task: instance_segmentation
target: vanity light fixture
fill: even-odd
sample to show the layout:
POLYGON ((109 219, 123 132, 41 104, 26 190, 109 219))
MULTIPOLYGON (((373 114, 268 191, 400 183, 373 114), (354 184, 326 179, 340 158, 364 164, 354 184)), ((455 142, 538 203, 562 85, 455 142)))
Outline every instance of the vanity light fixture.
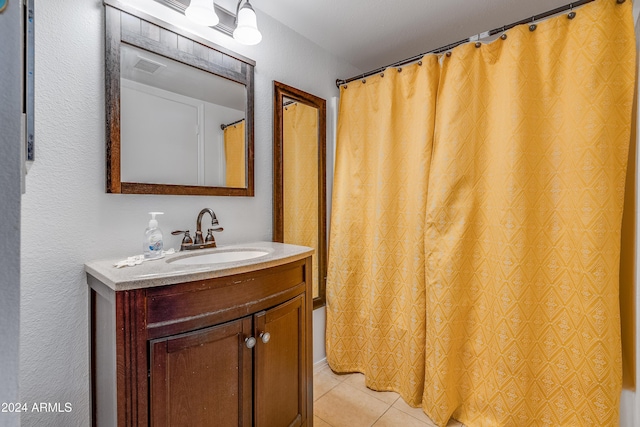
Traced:
POLYGON ((188 6, 183 5, 184 0, 179 1, 163 0, 155 0, 161 3, 179 10, 182 9, 187 17, 192 21, 200 25, 208 26, 230 35, 241 44, 250 45, 258 44, 262 39, 262 35, 257 27, 257 20, 255 11, 248 0, 240 0, 238 1, 235 15, 214 4, 212 0, 191 0, 188 6), (222 13, 222 19, 217 13, 222 13))

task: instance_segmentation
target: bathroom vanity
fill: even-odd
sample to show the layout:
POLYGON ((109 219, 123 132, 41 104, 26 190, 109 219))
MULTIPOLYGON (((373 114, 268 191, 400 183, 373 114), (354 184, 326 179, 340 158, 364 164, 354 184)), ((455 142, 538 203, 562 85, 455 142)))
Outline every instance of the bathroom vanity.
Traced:
POLYGON ((90 262, 85 265, 90 290, 92 413, 94 426, 107 426, 308 426, 312 425, 312 339, 311 248, 270 242, 259 242, 240 246, 181 253, 133 267, 118 269, 112 266, 116 260, 90 262), (255 258, 243 259, 242 252, 250 253, 255 258))

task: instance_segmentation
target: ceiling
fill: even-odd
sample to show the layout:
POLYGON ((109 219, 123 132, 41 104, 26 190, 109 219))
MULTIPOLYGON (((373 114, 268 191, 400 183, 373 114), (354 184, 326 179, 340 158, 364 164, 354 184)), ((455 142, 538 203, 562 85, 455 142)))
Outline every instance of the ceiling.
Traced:
POLYGON ((567 4, 570 0, 400 0, 393 1, 384 0, 252 0, 252 5, 364 72, 369 71, 459 40, 530 17, 567 4))
POLYGON ((244 85, 212 74, 199 69, 134 46, 123 43, 121 47, 121 78, 191 98, 201 100, 237 111, 239 119, 244 116, 246 96, 246 89, 244 85), (140 61, 160 65, 156 72, 147 72, 139 70, 136 66, 140 61))

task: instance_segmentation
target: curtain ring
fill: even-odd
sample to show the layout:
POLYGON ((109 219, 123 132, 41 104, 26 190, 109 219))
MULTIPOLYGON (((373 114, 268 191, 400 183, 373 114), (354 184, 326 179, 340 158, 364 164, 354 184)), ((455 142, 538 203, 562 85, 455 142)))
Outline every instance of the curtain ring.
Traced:
POLYGON ((399 73, 402 72, 402 67, 398 67, 397 70, 399 73))
POLYGON ((423 65, 421 64, 423 64, 421 60, 419 62, 418 60, 418 65, 421 66, 423 65))
POLYGON ((499 37, 503 40, 506 40, 507 39, 507 35, 508 34, 504 33, 499 37))
POLYGON ((446 57, 451 57, 452 53, 449 51, 445 53, 446 57))
POLYGON ((532 32, 536 30, 537 29, 537 25, 536 24, 532 24, 529 26, 529 30, 532 32))
POLYGON ((382 78, 384 77, 384 73, 383 71, 380 75, 381 79, 382 78))
POLYGON ((362 81, 363 84, 366 83, 366 79, 363 78, 362 81))
POLYGON ((343 84, 343 89, 345 89, 345 91, 348 87, 348 86, 346 83, 344 86, 343 84))
POLYGON ((573 19, 576 17, 576 13, 573 10, 573 3, 572 3, 568 6, 570 7, 570 11, 568 15, 567 14, 568 19, 572 20, 573 19))
POLYGON ((480 43, 482 42, 476 42, 475 45, 476 48, 480 48, 482 44, 480 43))

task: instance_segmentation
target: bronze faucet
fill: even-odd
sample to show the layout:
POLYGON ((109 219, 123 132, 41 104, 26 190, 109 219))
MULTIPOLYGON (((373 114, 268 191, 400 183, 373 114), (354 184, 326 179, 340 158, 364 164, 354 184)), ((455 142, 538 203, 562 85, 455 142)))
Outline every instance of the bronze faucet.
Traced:
POLYGON ((180 247, 180 251, 210 248, 216 248, 216 243, 212 232, 220 232, 224 230, 220 226, 216 216, 212 209, 208 208, 204 208, 199 212, 197 219, 197 227, 195 241, 190 237, 189 230, 183 231, 173 231, 172 235, 185 234, 180 247), (211 224, 211 228, 208 228, 207 236, 203 240, 202 233, 202 220, 205 213, 209 213, 212 219, 211 224))

